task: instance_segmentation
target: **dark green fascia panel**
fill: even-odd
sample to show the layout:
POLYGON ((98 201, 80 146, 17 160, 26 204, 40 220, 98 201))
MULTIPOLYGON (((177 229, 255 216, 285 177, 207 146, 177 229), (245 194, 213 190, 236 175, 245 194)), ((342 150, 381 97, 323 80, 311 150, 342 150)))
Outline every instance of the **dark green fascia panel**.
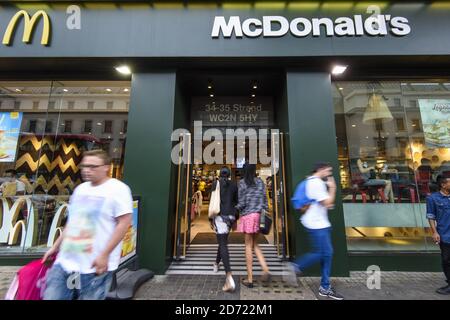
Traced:
POLYGON ((143 74, 138 73, 133 75, 132 80, 130 106, 128 118, 127 143, 125 157, 124 179, 126 183, 132 187, 132 193, 141 196, 141 220, 138 228, 139 236, 139 246, 138 251, 140 267, 147 268, 158 274, 162 274, 167 268, 168 262, 166 258, 169 244, 167 238, 169 220, 171 185, 171 172, 172 168, 171 155, 172 146, 170 139, 173 128, 174 118, 176 75, 175 69, 143 74))
MULTIPOLYGON (((333 239, 334 253, 332 272, 334 276, 349 276, 344 218, 339 186, 338 162, 334 113, 332 99, 330 74, 318 72, 307 73, 296 70, 287 70, 287 95, 289 131, 287 138, 290 157, 288 158, 291 178, 288 186, 290 190, 294 190, 297 183, 308 175, 314 162, 325 161, 331 163, 334 169, 334 174, 338 187, 335 209, 328 212, 333 229, 332 235, 333 239)), ((304 229, 299 222, 299 214, 290 208, 290 215, 295 217, 295 225, 291 225, 290 230, 295 233, 294 254, 297 257, 306 252, 309 248, 307 237, 304 229)))
POLYGON ((368 254, 353 253, 349 254, 349 262, 350 270, 355 271, 366 271, 368 267, 374 265, 379 267, 381 271, 394 271, 417 272, 442 272, 440 253, 392 253, 388 252, 380 253, 382 252, 375 254, 366 253, 368 254))

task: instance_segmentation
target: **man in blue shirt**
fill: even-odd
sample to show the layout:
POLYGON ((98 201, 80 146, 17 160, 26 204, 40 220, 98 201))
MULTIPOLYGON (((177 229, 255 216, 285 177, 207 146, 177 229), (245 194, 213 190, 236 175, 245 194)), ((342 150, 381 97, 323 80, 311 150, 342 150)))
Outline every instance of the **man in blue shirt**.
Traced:
POLYGON ((437 183, 440 191, 433 193, 427 197, 427 217, 433 233, 433 239, 435 243, 440 245, 441 250, 442 264, 443 269, 448 285, 438 289, 436 292, 440 294, 450 295, 450 178, 439 175, 437 178, 437 183))

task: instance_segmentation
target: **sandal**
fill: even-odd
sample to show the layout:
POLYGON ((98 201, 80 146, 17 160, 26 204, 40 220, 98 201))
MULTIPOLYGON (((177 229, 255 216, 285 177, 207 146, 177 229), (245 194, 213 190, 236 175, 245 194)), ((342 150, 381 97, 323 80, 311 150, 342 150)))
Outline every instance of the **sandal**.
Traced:
POLYGON ((244 279, 241 281, 242 285, 246 286, 248 288, 253 288, 253 282, 250 282, 246 279, 244 279))

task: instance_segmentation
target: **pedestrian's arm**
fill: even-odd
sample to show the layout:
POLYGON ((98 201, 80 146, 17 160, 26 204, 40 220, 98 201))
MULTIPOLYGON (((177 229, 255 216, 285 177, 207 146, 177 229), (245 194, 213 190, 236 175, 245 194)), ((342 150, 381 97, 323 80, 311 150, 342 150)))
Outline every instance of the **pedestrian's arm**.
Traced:
POLYGON ((328 193, 329 197, 321 202, 321 204, 327 208, 331 208, 334 206, 336 194, 336 184, 334 178, 331 176, 329 177, 328 178, 327 184, 328 188, 328 193))
POLYGON ((114 231, 112 236, 103 252, 100 254, 108 258, 110 254, 123 239, 128 229, 132 222, 132 215, 131 213, 127 213, 116 218, 117 222, 117 224, 114 231))
POLYGON ((66 232, 65 228, 64 230, 58 238, 53 245, 44 255, 42 259, 42 261, 43 263, 47 261, 52 255, 59 251, 60 246, 63 240, 66 233, 66 232))
POLYGON ((432 229, 433 234, 436 233, 437 233, 436 222, 436 220, 432 219, 428 219, 429 224, 431 229, 432 229))
POLYGON ((433 241, 437 244, 441 243, 440 242, 440 236, 438 232, 437 233, 436 213, 436 207, 432 197, 428 196, 426 200, 426 215, 428 219, 429 224, 433 234, 432 235, 433 241))
POLYGON ((242 183, 238 188, 238 203, 236 207, 239 211, 242 211, 245 207, 246 199, 245 188, 242 183))

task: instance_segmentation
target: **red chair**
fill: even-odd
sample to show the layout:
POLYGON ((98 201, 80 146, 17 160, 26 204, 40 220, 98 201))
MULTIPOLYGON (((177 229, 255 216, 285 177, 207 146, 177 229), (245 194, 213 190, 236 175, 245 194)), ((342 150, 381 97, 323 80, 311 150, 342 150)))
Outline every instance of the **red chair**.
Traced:
POLYGON ((432 174, 431 170, 427 167, 423 166, 425 167, 419 167, 418 170, 416 178, 416 182, 418 186, 419 190, 419 196, 427 196, 431 194, 430 185, 432 174))
POLYGON ((374 202, 374 196, 377 192, 382 202, 385 203, 387 202, 384 191, 385 187, 381 185, 373 186, 369 186, 365 185, 366 181, 359 173, 352 173, 352 202, 355 203, 357 194, 360 193, 362 198, 362 203, 367 203, 367 194, 370 198, 370 201, 374 202))

